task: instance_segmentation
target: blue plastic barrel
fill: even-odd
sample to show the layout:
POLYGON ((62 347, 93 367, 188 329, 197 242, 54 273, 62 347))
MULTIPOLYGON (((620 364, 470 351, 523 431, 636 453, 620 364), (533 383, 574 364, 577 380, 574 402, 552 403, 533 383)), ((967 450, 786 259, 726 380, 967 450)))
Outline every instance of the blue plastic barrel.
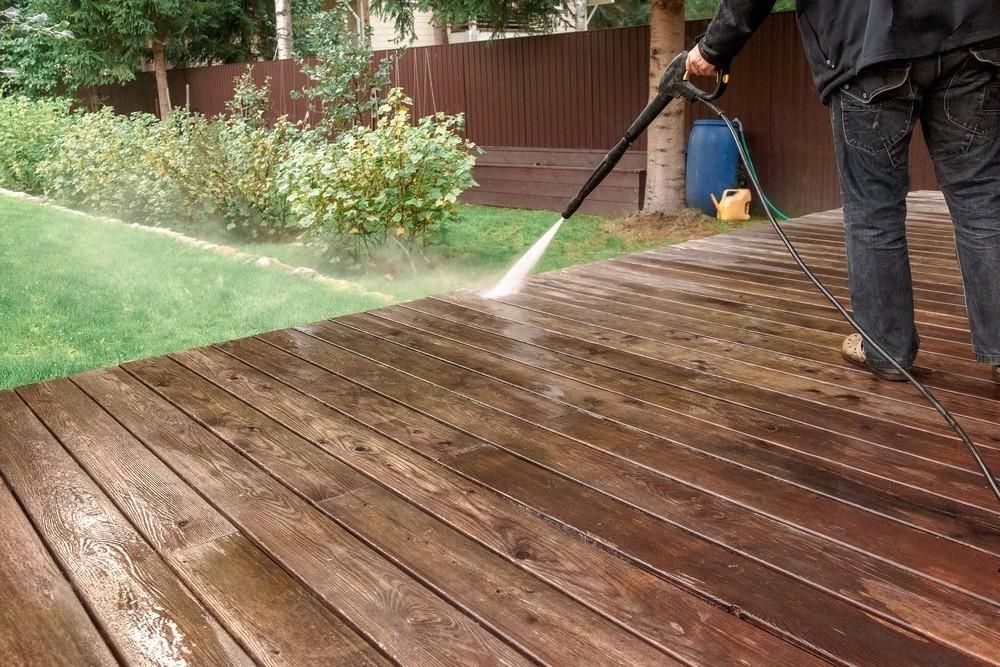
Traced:
POLYGON ((722 120, 696 120, 689 138, 686 165, 686 199, 688 207, 701 210, 712 217, 717 213, 711 199, 712 193, 719 199, 725 190, 738 187, 739 171, 739 156, 736 144, 725 124, 722 120))

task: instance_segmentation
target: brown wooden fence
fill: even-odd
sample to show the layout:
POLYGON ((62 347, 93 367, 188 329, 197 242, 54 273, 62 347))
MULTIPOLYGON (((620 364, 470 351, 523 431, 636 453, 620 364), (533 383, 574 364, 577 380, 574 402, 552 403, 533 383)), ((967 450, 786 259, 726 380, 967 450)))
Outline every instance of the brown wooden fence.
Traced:
MULTIPOLYGON (((649 28, 637 27, 454 45, 413 48, 400 55, 383 51, 380 56, 394 58, 393 81, 414 97, 417 116, 440 111, 466 114, 468 136, 482 146, 596 150, 610 148, 647 100, 649 28)), ((801 213, 839 206, 839 190, 827 110, 820 102, 808 72, 793 14, 780 14, 770 17, 734 66, 732 85, 722 105, 744 123, 764 183, 775 202, 790 212, 801 213)), ((244 64, 173 70, 169 78, 174 105, 190 104, 191 109, 209 115, 221 114, 233 90, 232 81, 246 68, 244 64)), ((293 99, 291 92, 302 88, 307 81, 292 61, 256 63, 253 74, 257 80, 271 79, 273 117, 284 114, 299 120, 306 113, 305 101, 293 99)), ((155 110, 155 90, 148 74, 126 87, 100 89, 101 94, 121 112, 155 110)), ((923 141, 916 141, 913 184, 915 188, 937 188, 923 141)), ((704 22, 687 25, 690 40, 704 29, 704 22)), ((692 118, 706 115, 697 108, 689 114, 692 118)))

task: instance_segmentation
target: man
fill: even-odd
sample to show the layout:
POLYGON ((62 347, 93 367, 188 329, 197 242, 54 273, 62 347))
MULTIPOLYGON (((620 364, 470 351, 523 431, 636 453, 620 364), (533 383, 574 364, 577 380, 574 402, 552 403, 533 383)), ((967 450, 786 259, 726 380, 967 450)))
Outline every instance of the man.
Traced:
MULTIPOLYGON (((920 343, 914 322, 912 286, 905 230, 906 196, 909 189, 909 145, 913 127, 919 118, 954 222, 975 354, 980 362, 992 365, 993 380, 1000 382, 1000 3, 995 0, 799 0, 798 21, 808 59, 823 101, 830 108, 844 203, 846 245, 853 310, 858 321, 903 367, 912 367, 920 343)), ((687 60, 693 74, 710 75, 733 59, 773 8, 775 0, 723 0, 718 13, 687 60)), ((859 335, 847 339, 841 352, 848 361, 868 368, 876 377, 896 381, 906 379, 884 358, 865 348, 859 335)))

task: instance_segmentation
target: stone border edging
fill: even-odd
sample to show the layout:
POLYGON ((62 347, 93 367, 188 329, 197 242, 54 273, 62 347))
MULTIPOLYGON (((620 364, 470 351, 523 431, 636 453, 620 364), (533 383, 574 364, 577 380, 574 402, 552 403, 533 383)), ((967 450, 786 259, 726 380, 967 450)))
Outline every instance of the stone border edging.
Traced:
POLYGON ((231 246, 209 242, 178 232, 166 227, 156 227, 126 222, 116 218, 91 214, 56 204, 36 195, 0 188, 0 195, 27 201, 63 212, 86 217, 106 223, 120 225, 167 237, 184 244, 255 265, 259 267, 271 267, 288 274, 300 276, 318 281, 338 291, 351 291, 381 299, 388 303, 394 303, 398 300, 391 295, 365 289, 356 283, 324 275, 308 267, 294 267, 272 257, 251 255, 231 246))

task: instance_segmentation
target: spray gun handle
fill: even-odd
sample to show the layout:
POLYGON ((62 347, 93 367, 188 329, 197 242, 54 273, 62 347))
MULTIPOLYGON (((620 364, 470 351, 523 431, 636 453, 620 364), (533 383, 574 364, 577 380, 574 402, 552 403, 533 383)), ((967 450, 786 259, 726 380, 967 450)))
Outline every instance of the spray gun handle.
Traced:
POLYGON ((716 89, 710 93, 702 90, 690 82, 691 75, 686 68, 688 52, 683 50, 673 59, 664 72, 659 85, 660 92, 674 98, 681 97, 692 102, 697 101, 711 102, 719 98, 724 94, 730 80, 730 74, 728 66, 718 69, 716 75, 716 89))
POLYGON ((716 70, 716 88, 712 93, 708 93, 702 90, 690 83, 690 72, 686 71, 683 80, 697 98, 703 101, 710 102, 717 100, 724 94, 728 86, 730 79, 730 74, 728 66, 716 70))

